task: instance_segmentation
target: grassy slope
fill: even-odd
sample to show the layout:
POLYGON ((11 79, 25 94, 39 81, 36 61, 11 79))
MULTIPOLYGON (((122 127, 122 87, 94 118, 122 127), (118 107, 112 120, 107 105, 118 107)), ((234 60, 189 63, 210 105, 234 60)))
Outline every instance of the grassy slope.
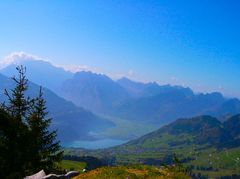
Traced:
POLYGON ((66 170, 67 171, 74 170, 78 171, 82 171, 86 166, 86 163, 84 162, 73 161, 67 160, 63 160, 60 164, 60 166, 61 168, 66 170))
MULTIPOLYGON (((219 151, 214 148, 210 148, 202 151, 197 154, 195 160, 189 162, 189 164, 191 164, 195 166, 204 167, 211 167, 214 169, 211 171, 201 171, 202 174, 207 175, 213 177, 229 175, 235 174, 239 174, 240 172, 240 148, 237 148, 227 149, 219 151)), ((195 169, 195 172, 199 172, 199 170, 195 169)))
POLYGON ((146 135, 136 140, 131 141, 126 144, 102 150, 87 151, 76 149, 66 151, 66 154, 79 156, 88 155, 103 159, 110 158, 114 159, 111 164, 119 165, 132 164, 138 164, 159 165, 170 162, 171 164, 172 155, 175 153, 185 166, 191 167, 193 171, 197 173, 201 171, 202 174, 206 174, 211 177, 228 175, 240 173, 240 147, 235 146, 235 148, 218 147, 209 142, 209 138, 213 137, 212 139, 220 144, 223 144, 217 140, 220 139, 219 133, 222 129, 222 124, 217 121, 217 120, 207 116, 199 117, 195 119, 179 120, 171 125, 146 135))
POLYGON ((196 173, 202 172, 201 173, 210 177, 222 176, 240 173, 240 148, 236 148, 221 150, 217 150, 216 148, 203 145, 186 144, 186 141, 192 141, 193 139, 188 135, 182 135, 175 137, 166 133, 162 133, 161 136, 141 141, 136 145, 130 144, 119 147, 116 147, 105 150, 84 151, 78 150, 67 150, 67 154, 80 155, 87 155, 94 156, 100 158, 104 158, 109 155, 116 157, 116 164, 129 164, 144 163, 148 159, 160 160, 156 163, 159 165, 166 159, 166 155, 171 155, 175 152, 179 158, 182 159, 190 158, 191 160, 184 162, 184 166, 194 166, 193 172, 196 173), (200 170, 201 166, 203 168, 208 168, 212 167, 211 171, 200 170), (179 145, 173 146, 172 144, 176 143, 179 145))
POLYGON ((189 177, 185 174, 181 172, 176 171, 174 168, 168 169, 167 168, 161 169, 155 167, 143 166, 133 166, 129 167, 123 166, 118 166, 116 167, 102 167, 80 175, 74 178, 75 179, 127 179, 125 178, 132 179, 148 179, 152 178, 157 179, 163 179, 167 178, 172 179, 170 178, 188 179, 189 177))
POLYGON ((191 137, 187 136, 181 136, 176 139, 172 138, 166 134, 163 138, 169 142, 159 139, 149 140, 144 141, 141 145, 142 147, 140 151, 137 146, 127 145, 124 148, 124 152, 119 150, 122 150, 122 148, 116 151, 111 151, 114 153, 116 152, 116 159, 117 163, 138 163, 150 158, 156 159, 163 160, 166 155, 170 155, 176 153, 180 159, 190 158, 191 159, 183 164, 186 166, 191 166, 191 165, 195 166, 193 170, 196 173, 201 172, 201 173, 210 177, 222 176, 234 174, 240 174, 240 148, 235 148, 222 150, 218 150, 214 147, 195 145, 188 145, 184 144, 170 147, 168 143, 175 142, 180 142, 185 140, 191 140, 191 137), (212 171, 208 171, 200 170, 201 166, 203 168, 212 168, 212 171))

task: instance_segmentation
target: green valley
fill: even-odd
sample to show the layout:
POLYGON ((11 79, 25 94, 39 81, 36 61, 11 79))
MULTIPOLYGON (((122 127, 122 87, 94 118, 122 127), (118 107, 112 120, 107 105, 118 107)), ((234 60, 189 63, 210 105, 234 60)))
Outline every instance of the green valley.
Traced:
POLYGON ((240 173, 240 154, 239 131, 240 114, 235 116, 231 117, 222 123, 215 118, 208 116, 201 116, 193 118, 179 119, 172 123, 144 136, 122 145, 106 149, 96 150, 74 149, 65 149, 65 155, 84 156, 89 155, 101 159, 105 165, 125 165, 140 164, 160 166, 164 164, 170 165, 174 164, 174 155, 176 155, 179 160, 192 176, 212 177, 229 176, 240 173))

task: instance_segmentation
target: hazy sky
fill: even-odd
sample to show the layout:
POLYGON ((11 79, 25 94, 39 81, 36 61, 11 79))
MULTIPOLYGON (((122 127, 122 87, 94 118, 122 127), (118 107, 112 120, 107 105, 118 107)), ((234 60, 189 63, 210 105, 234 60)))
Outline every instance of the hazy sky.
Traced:
POLYGON ((64 65, 81 65, 95 71, 101 72, 117 77, 124 75, 142 81, 157 81, 162 84, 167 83, 185 85, 190 87, 197 91, 221 91, 228 95, 240 97, 240 1, 236 0, 165 0, 94 0, 43 0, 39 1, 19 0, 0 1, 0 59, 13 52, 22 51, 49 59, 55 64, 64 65))

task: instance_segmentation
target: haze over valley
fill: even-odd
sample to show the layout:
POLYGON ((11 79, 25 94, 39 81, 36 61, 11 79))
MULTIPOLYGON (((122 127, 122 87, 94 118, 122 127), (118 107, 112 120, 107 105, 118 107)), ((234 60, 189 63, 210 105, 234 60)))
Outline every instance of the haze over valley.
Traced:
POLYGON ((210 115, 218 118, 223 121, 229 117, 240 113, 240 101, 236 98, 228 98, 223 96, 220 92, 204 93, 196 93, 188 87, 176 86, 165 84, 159 84, 155 82, 144 83, 134 81, 126 77, 115 80, 103 74, 99 74, 89 71, 70 72, 61 67, 58 67, 49 62, 42 59, 37 60, 26 54, 13 57, 12 62, 5 66, 0 70, 1 76, 1 92, 5 89, 9 89, 14 85, 10 82, 9 78, 16 75, 16 65, 22 65, 26 67, 28 77, 31 82, 29 86, 29 95, 33 96, 37 94, 37 88, 39 85, 44 87, 45 96, 50 116, 54 119, 52 127, 58 129, 59 137, 64 145, 78 147, 102 148, 123 143, 141 136, 162 126, 170 123, 179 118, 184 118, 205 115, 210 115))

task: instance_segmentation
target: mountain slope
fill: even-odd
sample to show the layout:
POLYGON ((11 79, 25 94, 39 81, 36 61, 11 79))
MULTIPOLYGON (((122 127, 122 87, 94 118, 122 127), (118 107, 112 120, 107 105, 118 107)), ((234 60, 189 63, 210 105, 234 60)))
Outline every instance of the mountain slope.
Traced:
MULTIPOLYGON (((115 125, 113 123, 94 115, 94 114, 79 107, 77 107, 71 102, 65 100, 46 88, 43 89, 44 95, 45 100, 46 98, 46 105, 49 112, 49 116, 53 118, 53 122, 52 127, 58 129, 58 136, 64 144, 76 140, 93 138, 89 134, 89 132, 98 132, 110 127, 112 127, 115 125)), ((3 94, 4 89, 11 89, 15 86, 12 80, 0 74, 0 100, 3 101, 7 99, 3 94)), ((32 97, 36 96, 39 91, 39 86, 29 81, 29 88, 26 94, 32 97)))
POLYGON ((239 99, 235 98, 227 100, 223 103, 223 104, 216 109, 208 113, 211 115, 217 116, 219 119, 223 121, 228 118, 235 114, 236 114, 240 113, 240 103, 239 99))
POLYGON ((74 77, 70 79, 65 81, 62 86, 61 91, 62 96, 67 99, 72 101, 79 106, 82 106, 94 112, 101 113, 112 113, 113 109, 123 101, 129 97, 127 92, 123 88, 108 77, 104 75, 99 74, 95 74, 91 72, 79 72, 74 75, 74 77))
MULTIPOLYGON (((183 118, 179 119, 168 125, 163 127, 158 130, 144 136, 136 140, 130 142, 125 146, 130 146, 132 145, 139 148, 151 148, 151 150, 154 148, 170 150, 176 147, 179 148, 186 145, 206 145, 217 146, 223 142, 229 142, 233 140, 233 136, 229 135, 228 130, 230 128, 226 128, 225 125, 215 118, 210 116, 198 116, 200 117, 188 118, 183 118), (165 142, 164 147, 162 144, 165 142)), ((232 121, 231 117, 228 121, 232 121)))
POLYGON ((69 149, 65 151, 69 155, 73 154, 78 156, 87 155, 97 157, 106 161, 113 165, 120 164, 139 164, 158 165, 162 163, 169 164, 173 163, 173 155, 176 154, 184 166, 188 167, 195 174, 201 173, 201 174, 212 178, 216 178, 222 176, 230 176, 234 174, 239 174, 240 160, 239 158, 240 154, 240 142, 239 138, 240 134, 240 114, 229 118, 224 122, 222 123, 214 117, 208 116, 200 116, 192 118, 185 118, 179 119, 174 122, 146 135, 122 145, 106 149, 90 151, 79 149, 69 149))

